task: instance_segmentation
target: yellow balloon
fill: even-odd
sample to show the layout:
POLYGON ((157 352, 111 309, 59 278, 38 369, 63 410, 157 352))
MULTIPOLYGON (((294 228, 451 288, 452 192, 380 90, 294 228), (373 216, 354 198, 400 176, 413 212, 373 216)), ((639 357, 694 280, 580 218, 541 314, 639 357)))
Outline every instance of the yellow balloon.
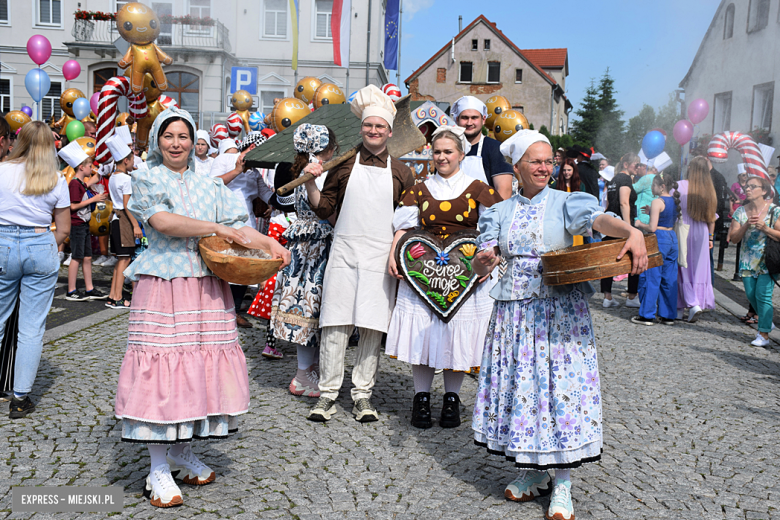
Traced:
POLYGON ((490 97, 486 102, 488 112, 488 116, 485 122, 485 126, 489 129, 492 130, 497 117, 504 111, 511 109, 511 105, 505 97, 498 95, 490 97))
POLYGON ((314 77, 304 77, 296 85, 294 93, 294 97, 303 101, 308 104, 313 101, 315 92, 322 84, 320 80, 314 77))
POLYGON ((270 118, 272 129, 278 132, 282 131, 311 113, 307 105, 301 100, 294 98, 283 98, 275 105, 271 113, 270 118))
POLYGON ((498 141, 502 142, 508 139, 520 130, 527 129, 530 127, 527 119, 521 112, 511 109, 508 110, 504 111, 496 118, 493 130, 495 137, 498 141))
POLYGON ((162 91, 167 90, 167 80, 160 64, 170 65, 173 60, 162 51, 154 42, 160 31, 160 21, 155 12, 148 6, 135 2, 131 2, 124 5, 116 14, 116 27, 123 39, 131 44, 126 53, 118 63, 119 67, 124 69, 129 67, 129 75, 133 93, 139 93, 143 90, 144 82, 144 76, 147 72, 152 75, 158 88, 162 91))
POLYGON ((322 84, 315 92, 313 102, 315 110, 324 105, 331 104, 342 104, 346 103, 346 98, 340 88, 333 84, 322 84))

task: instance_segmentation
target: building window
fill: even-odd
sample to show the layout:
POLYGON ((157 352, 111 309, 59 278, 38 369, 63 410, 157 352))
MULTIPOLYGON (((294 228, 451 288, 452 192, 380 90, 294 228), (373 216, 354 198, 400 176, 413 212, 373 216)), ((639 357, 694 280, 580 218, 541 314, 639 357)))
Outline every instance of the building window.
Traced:
POLYGON ((314 8, 315 14, 314 19, 315 27, 314 29, 315 39, 332 39, 331 20, 333 4, 333 0, 314 0, 314 8))
POLYGON ((60 26, 62 23, 62 4, 61 0, 37 0, 38 12, 37 25, 50 26, 60 26))
POLYGON ((437 68, 437 83, 446 83, 446 68, 437 68))
POLYGON ((202 18, 211 17, 211 0, 189 0, 189 13, 191 17, 198 18, 202 18))
POLYGON ((199 77, 193 74, 185 72, 167 72, 166 75, 168 82, 168 90, 164 93, 173 98, 177 103, 181 109, 186 110, 192 115, 196 122, 198 121, 197 115, 199 111, 199 77))
POLYGON ((125 4, 129 3, 134 0, 114 0, 114 12, 118 12, 125 4))
POLYGON ((724 22, 724 34, 723 39, 730 39, 733 35, 734 18, 735 10, 735 6, 732 2, 727 8, 725 13, 724 22))
POLYGON ((770 6, 770 0, 750 0, 750 4, 748 16, 748 33, 758 31, 763 29, 767 26, 768 22, 770 6))
POLYGON ((514 105, 516 106, 512 106, 512 109, 517 111, 521 113, 524 113, 524 106, 522 105, 514 105))
POLYGON ((489 39, 485 39, 484 42, 484 50, 488 51, 489 50, 491 49, 491 40, 489 39))
POLYGON ((460 65, 459 82, 464 83, 472 83, 472 76, 473 66, 472 62, 461 62, 460 65))
POLYGON ((714 99, 713 122, 713 128, 712 133, 716 134, 730 129, 730 123, 732 100, 732 92, 721 93, 716 94, 714 99))
POLYGON ((263 28, 263 38, 287 38, 287 8, 288 4, 287 0, 265 0, 263 28))
POLYGON ((4 115, 8 112, 12 110, 11 87, 10 79, 0 79, 0 113, 4 115))
POLYGON ((117 67, 109 67, 101 69, 93 71, 93 93, 100 92, 102 88, 108 80, 116 76, 117 76, 117 67))
POLYGON ((4 25, 9 24, 10 20, 9 15, 9 0, 0 0, 0 25, 4 25))
MULTIPOLYGON (((160 23, 160 32, 156 42, 160 45, 172 45, 173 35, 173 25, 169 23, 160 23)), ((159 17, 167 15, 173 15, 173 4, 170 2, 152 2, 152 8, 159 17)))
POLYGON ((523 69, 516 69, 515 72, 515 83, 519 84, 522 83, 523 79, 523 69))
POLYGON ((753 103, 751 121, 751 129, 759 128, 769 131, 771 130, 774 91, 774 82, 754 86, 753 92, 753 103))
POLYGON ((471 42, 471 50, 473 51, 477 51, 478 49, 478 40, 476 39, 472 39, 471 42))
POLYGON ((260 100, 261 108, 261 112, 268 116, 271 112, 273 110, 274 104, 273 100, 277 98, 285 98, 287 94, 283 91, 261 91, 260 100))
POLYGON ((58 82, 52 82, 48 94, 42 98, 40 108, 41 106, 41 111, 40 115, 42 119, 48 119, 53 117, 56 122, 61 116, 60 97, 62 93, 62 84, 58 82))
POLYGON ((488 62, 488 68, 487 83, 500 83, 500 70, 501 66, 500 62, 488 62))

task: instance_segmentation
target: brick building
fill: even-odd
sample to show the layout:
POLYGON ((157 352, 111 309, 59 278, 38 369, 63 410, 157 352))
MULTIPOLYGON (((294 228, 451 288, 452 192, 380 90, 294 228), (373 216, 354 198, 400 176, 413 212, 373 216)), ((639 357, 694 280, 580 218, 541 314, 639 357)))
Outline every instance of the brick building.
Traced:
POLYGON ((568 75, 568 49, 543 49, 521 50, 492 23, 481 14, 404 81, 414 100, 431 100, 451 102, 464 95, 473 95, 485 101, 493 94, 499 94, 507 98, 515 109, 520 109, 537 130, 544 124, 554 136, 567 133, 569 114, 573 107, 565 95, 565 82, 568 75))

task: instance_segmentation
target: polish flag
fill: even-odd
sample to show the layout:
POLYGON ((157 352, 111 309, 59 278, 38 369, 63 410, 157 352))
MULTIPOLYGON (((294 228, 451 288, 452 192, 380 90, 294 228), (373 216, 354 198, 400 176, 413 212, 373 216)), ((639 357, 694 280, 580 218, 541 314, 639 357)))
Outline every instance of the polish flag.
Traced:
POLYGON ((349 68, 349 61, 351 22, 351 0, 333 0, 333 4, 331 22, 331 26, 334 54, 334 64, 341 67, 349 68))

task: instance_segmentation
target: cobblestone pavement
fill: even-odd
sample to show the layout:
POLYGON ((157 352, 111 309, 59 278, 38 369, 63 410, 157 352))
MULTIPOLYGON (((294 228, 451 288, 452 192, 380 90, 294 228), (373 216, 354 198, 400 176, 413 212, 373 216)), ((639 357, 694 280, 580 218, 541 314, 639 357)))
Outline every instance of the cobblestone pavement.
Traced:
MULTIPOLYGON (((5 485, 0 503, 0 517, 73 518, 77 514, 39 515, 11 512, 11 485, 116 485, 125 489, 123 518, 362 518, 497 518, 542 519, 549 499, 519 505, 503 499, 503 488, 517 473, 509 463, 473 445, 469 417, 474 402, 475 382, 467 376, 462 392, 464 425, 454 430, 417 430, 409 425, 413 387, 410 367, 383 356, 374 401, 381 414, 379 422, 362 425, 353 420, 347 392, 342 391, 338 414, 327 424, 311 423, 303 418, 314 400, 291 396, 286 390, 296 366, 294 347, 283 345, 287 357, 275 362, 260 357, 264 333, 259 327, 242 334, 250 371, 251 409, 242 419, 240 432, 228 440, 196 442, 193 450, 217 472, 217 482, 204 487, 183 486, 185 505, 168 511, 151 507, 139 494, 150 463, 144 446, 120 443, 120 427, 113 415, 113 397, 126 339, 126 314, 46 345, 33 394, 39 410, 25 419, 11 422, 4 411, 0 419, 0 432, 6 444, 0 464, 0 478, 5 485)), ((597 297, 591 302, 599 346, 605 420, 604 460, 572 472, 575 511, 578 519, 635 518, 780 519, 779 459, 780 415, 780 350, 750 347, 753 332, 721 309, 705 314, 699 323, 649 327, 630 324, 631 308, 603 309, 597 297)), ((443 392, 439 376, 434 386, 434 412, 437 416, 443 392)))

